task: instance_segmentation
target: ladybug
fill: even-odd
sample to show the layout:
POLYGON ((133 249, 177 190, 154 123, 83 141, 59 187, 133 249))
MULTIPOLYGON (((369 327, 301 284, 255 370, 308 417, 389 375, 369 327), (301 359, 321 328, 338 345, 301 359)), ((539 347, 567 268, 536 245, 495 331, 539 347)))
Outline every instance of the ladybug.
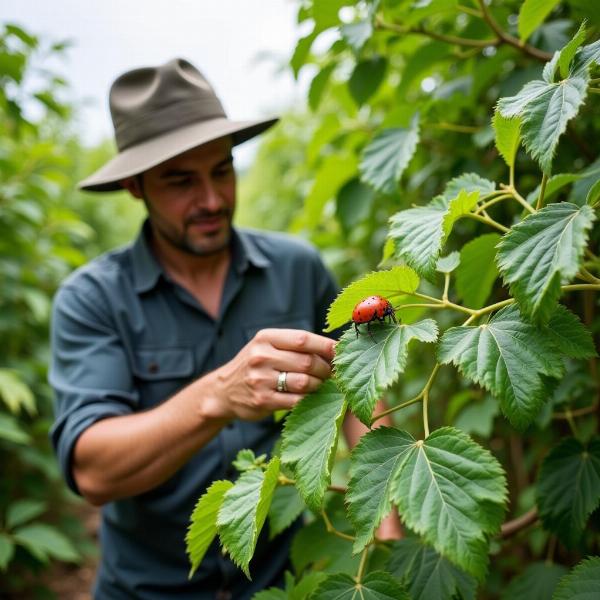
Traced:
POLYGON ((381 296, 374 295, 368 297, 356 304, 352 313, 352 318, 356 331, 358 337, 359 332, 358 325, 366 322, 368 334, 372 336, 370 329, 370 323, 376 320, 383 322, 387 316, 396 323, 397 323, 393 307, 387 299, 381 296))

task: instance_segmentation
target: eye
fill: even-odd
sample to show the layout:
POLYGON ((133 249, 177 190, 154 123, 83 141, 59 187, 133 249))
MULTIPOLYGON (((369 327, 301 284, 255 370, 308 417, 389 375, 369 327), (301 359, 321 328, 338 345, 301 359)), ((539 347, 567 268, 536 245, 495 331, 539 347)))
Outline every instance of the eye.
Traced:
POLYGON ((184 178, 173 179, 169 181, 169 186, 174 187, 187 187, 191 185, 192 181, 191 177, 182 177, 184 178))
POLYGON ((233 166, 230 164, 228 164, 222 167, 221 167, 214 172, 215 177, 226 177, 230 175, 233 171, 233 166))

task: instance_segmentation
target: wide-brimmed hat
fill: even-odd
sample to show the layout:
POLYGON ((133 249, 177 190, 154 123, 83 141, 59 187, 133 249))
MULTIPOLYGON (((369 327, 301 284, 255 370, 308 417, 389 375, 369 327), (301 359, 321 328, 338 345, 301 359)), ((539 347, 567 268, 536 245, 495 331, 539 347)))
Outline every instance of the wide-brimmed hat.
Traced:
POLYGON ((139 174, 187 150, 225 136, 231 136, 234 145, 241 143, 262 132, 277 122, 276 118, 248 121, 232 121, 228 119, 222 106, 212 87, 203 75, 186 60, 177 58, 157 67, 140 68, 124 73, 112 85, 109 98, 110 108, 118 151, 117 155, 97 171, 79 183, 81 189, 101 192, 121 189, 120 180, 139 174))

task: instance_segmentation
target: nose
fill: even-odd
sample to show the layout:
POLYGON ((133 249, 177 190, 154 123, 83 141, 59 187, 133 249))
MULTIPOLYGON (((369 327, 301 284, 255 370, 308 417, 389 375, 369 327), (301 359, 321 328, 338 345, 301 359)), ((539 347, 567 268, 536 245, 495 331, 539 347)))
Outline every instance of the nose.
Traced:
POLYGON ((194 195, 194 203, 199 208, 212 212, 222 209, 223 203, 215 183, 209 178, 205 178, 200 181, 196 189, 196 193, 194 195))

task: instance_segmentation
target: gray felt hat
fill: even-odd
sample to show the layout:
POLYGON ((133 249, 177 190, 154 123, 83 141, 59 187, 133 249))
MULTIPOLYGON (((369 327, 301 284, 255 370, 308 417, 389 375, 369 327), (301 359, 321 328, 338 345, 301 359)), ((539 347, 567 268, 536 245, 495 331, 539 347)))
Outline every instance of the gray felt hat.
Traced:
POLYGON ((181 153, 200 145, 228 135, 232 137, 234 145, 241 143, 264 131, 277 122, 276 118, 248 121, 232 121, 228 119, 220 102, 208 81, 193 65, 182 59, 174 59, 161 66, 136 69, 123 74, 112 84, 109 100, 118 151, 117 155, 92 175, 79 183, 79 187, 84 190, 101 192, 121 189, 120 181, 127 177, 137 175, 181 153))

